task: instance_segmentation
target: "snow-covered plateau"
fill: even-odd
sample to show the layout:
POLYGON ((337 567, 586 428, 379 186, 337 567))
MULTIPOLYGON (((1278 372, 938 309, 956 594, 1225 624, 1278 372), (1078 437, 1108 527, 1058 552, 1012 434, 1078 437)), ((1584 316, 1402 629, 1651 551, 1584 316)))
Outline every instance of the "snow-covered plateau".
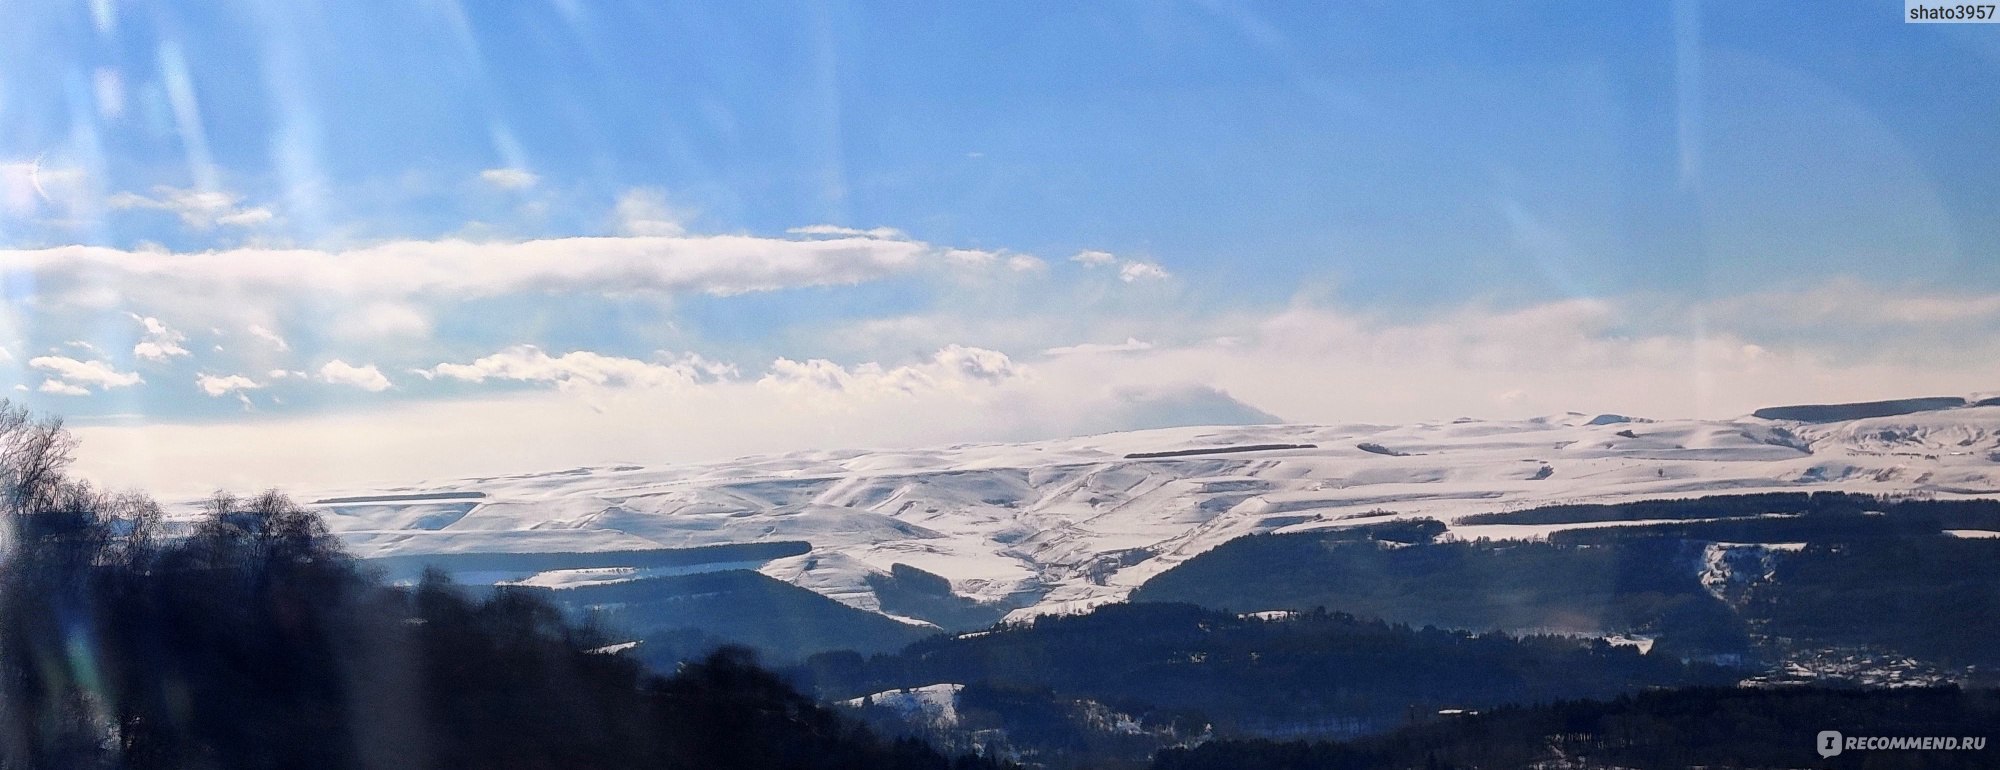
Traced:
MULTIPOLYGON (((749 567, 860 609, 880 611, 872 581, 900 563, 943 576, 962 597, 1016 607, 1010 617, 1079 610, 1120 599, 1149 578, 1230 539, 1253 533, 1343 527, 1417 515, 1443 520, 1456 538, 1537 538, 1567 526, 1455 525, 1463 515, 1555 504, 1754 492, 1828 490, 1948 498, 2000 495, 2000 406, 1960 406, 1884 417, 1825 422, 1761 419, 1655 421, 1573 413, 1518 421, 1457 420, 1409 425, 1278 425, 1170 428, 1036 442, 872 451, 811 451, 694 465, 601 467, 448 481, 403 488, 330 492, 314 505, 355 552, 367 557, 448 553, 592 552, 776 541, 808 541, 809 553, 766 561, 718 563, 717 569, 749 567)), ((642 577, 658 570, 570 570, 535 575, 533 584, 560 586, 642 577)))

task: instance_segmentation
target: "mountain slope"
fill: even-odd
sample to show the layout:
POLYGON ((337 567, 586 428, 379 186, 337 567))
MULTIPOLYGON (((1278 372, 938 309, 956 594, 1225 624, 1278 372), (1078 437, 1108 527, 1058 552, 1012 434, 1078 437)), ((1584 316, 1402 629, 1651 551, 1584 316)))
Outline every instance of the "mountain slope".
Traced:
POLYGON ((895 565, 945 578, 952 594, 913 602, 900 595, 888 611, 950 628, 1008 613, 1015 617, 1075 610, 1121 599, 1146 580, 1233 538, 1252 533, 1315 531, 1420 516, 1443 520, 1451 538, 1543 538, 1557 530, 1605 522, 1497 523, 1464 520, 1468 515, 1551 505, 1756 492, 1841 491, 1954 498, 2000 495, 2000 407, 1975 405, 1831 422, 1759 419, 1660 421, 1573 413, 1520 421, 1461 420, 1410 425, 1287 425, 1172 428, 1037 442, 873 451, 814 451, 683 466, 623 466, 461 480, 388 490, 330 490, 318 508, 351 547, 366 556, 613 551, 803 541, 809 552, 759 561, 756 570, 863 610, 884 611, 880 587, 896 585, 895 565))

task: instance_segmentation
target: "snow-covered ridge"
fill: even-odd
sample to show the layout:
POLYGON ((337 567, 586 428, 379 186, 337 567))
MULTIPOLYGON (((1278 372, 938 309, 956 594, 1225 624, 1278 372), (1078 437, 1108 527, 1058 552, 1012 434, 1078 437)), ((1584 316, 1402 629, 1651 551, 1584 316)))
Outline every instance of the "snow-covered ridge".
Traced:
MULTIPOLYGON (((1468 514, 1552 504, 1768 491, 1834 490, 1952 497, 2000 495, 2000 406, 1974 406, 1838 422, 1641 420, 1573 413, 1520 421, 1453 421, 1407 425, 1289 425, 1173 428, 1017 444, 977 444, 911 450, 803 452, 698 465, 585 468, 548 473, 468 479, 413 488, 330 492, 317 506, 354 550, 365 556, 432 553, 594 551, 791 540, 811 542, 812 552, 757 565, 764 573, 864 609, 881 609, 870 579, 900 562, 943 576, 964 598, 1015 605, 1017 615, 1074 610, 1120 599, 1144 580, 1227 540, 1250 533, 1342 527, 1413 515, 1453 521, 1468 514), (1252 445, 1291 445, 1285 448, 1203 453, 1252 445)), ((1473 525, 1454 527, 1454 537, 1541 537, 1560 526, 1473 525)), ((616 579, 611 574, 548 576, 550 585, 616 579)))

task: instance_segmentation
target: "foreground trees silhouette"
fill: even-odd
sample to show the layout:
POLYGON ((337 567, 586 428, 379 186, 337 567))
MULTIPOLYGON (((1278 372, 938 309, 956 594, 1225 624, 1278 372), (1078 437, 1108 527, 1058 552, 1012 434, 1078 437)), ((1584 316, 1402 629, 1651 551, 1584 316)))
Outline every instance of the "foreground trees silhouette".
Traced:
POLYGON ((144 496, 107 494, 64 475, 75 440, 59 426, 0 400, 0 666, 0 768, 988 768, 998 764, 975 758, 948 759, 919 742, 884 742, 799 694, 740 651, 724 650, 662 678, 603 648, 608 640, 595 629, 569 624, 558 610, 526 593, 502 590, 477 600, 433 573, 412 587, 387 586, 345 554, 317 517, 274 492, 247 499, 218 495, 195 517, 171 517, 144 496))

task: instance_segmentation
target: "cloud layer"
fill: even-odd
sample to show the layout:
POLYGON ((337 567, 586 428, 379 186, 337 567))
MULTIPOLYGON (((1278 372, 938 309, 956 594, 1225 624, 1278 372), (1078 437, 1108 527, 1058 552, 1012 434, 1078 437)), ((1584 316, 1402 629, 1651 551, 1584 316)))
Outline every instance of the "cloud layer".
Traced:
POLYGON ((862 283, 917 268, 929 248, 923 243, 862 238, 796 240, 729 235, 692 237, 656 236, 562 238, 511 243, 478 243, 466 241, 404 241, 345 251, 249 248, 181 254, 84 246, 31 250, 0 250, 0 273, 36 280, 50 301, 89 304, 111 297, 162 298, 176 294, 286 297, 299 292, 319 292, 350 301, 420 297, 477 298, 528 292, 621 294, 633 292, 735 294, 795 287, 862 283))
MULTIPOLYGON (((1848 400, 2000 389, 2000 297, 1833 279, 1807 286, 1701 299, 1625 296, 1388 312, 1302 296, 1280 306, 1221 302, 1152 260, 1090 250, 1054 263, 1024 252, 931 245, 895 228, 815 224, 775 236, 689 234, 663 194, 635 190, 616 209, 626 235, 502 241, 397 241, 345 250, 256 247, 194 252, 76 246, 0 251, 0 281, 27 293, 0 313, 0 348, 27 352, 0 365, 17 373, 16 388, 85 407, 114 391, 140 422, 92 427, 91 466, 111 482, 215 485, 240 477, 260 485, 306 482, 300 473, 354 479, 697 458, 818 447, 1023 439, 1174 424, 1281 420, 1389 422, 1595 410, 1662 416, 1730 416, 1779 401, 1848 400), (315 435, 316 458, 267 453, 290 435, 315 435), (169 439, 184 448, 170 459, 130 453, 169 439), (411 444, 451 450, 404 457, 411 444)), ((537 184, 509 173, 480 180, 504 189, 537 184)))
MULTIPOLYGON (((1713 326, 1697 333, 1647 316, 1675 317, 1668 302, 1573 300, 1502 309, 1470 307, 1404 320, 1310 305, 1211 318, 1172 341, 1081 342, 1019 353, 948 343, 927 354, 844 363, 830 358, 777 358, 737 368, 691 354, 660 353, 644 358, 517 345, 472 358, 426 364, 408 382, 461 389, 447 399, 389 401, 336 416, 287 418, 250 423, 92 427, 89 432, 89 468, 111 480, 326 484, 566 467, 581 464, 709 459, 802 449, 1017 440, 1180 424, 1277 421, 1394 423, 1441 419, 1606 411, 1651 416, 1734 416, 1774 403, 1871 399, 1918 394, 1965 394, 2000 389, 2000 357, 1966 351, 1944 363, 1912 364, 1890 355, 1856 356, 1835 348, 1773 342, 1713 326), (169 459, 134 451, 165 441, 197 449, 169 459), (309 447, 284 440, 290 434, 318 437, 309 447)), ((83 361, 37 358, 31 365, 51 373, 55 388, 118 388, 138 377, 83 361)), ((380 369, 335 360, 319 370, 318 379, 375 391, 393 387, 380 369)), ((244 377, 204 379, 202 387, 218 396, 262 386, 244 377)), ((1980 307, 1978 300, 1898 295, 1910 307, 1980 307)), ((1691 313, 1711 320, 1749 300, 1734 298, 1691 313)), ((1952 324, 1997 324, 2000 316, 1954 311, 1952 324)), ((1902 337, 1919 346, 1943 342, 1935 325, 1902 337)), ((1767 318, 1800 301, 1787 295, 1772 298, 1767 318)), ((1881 314, 1889 323, 1904 324, 1910 314, 1894 308, 1881 314)))

